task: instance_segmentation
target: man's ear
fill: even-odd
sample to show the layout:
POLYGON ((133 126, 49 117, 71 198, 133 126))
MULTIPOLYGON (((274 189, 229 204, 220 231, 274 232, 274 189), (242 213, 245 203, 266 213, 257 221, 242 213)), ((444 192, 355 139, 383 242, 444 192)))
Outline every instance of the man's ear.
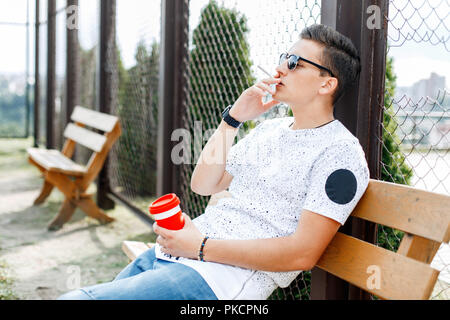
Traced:
POLYGON ((337 90, 338 82, 337 78, 333 77, 329 77, 326 81, 322 82, 321 87, 319 90, 319 93, 323 94, 327 94, 331 92, 333 92, 337 90))

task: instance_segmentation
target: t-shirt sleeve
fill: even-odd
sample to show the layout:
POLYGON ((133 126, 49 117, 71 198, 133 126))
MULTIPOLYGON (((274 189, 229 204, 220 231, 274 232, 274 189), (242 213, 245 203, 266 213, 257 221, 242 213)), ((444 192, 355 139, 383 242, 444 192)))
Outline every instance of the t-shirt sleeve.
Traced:
POLYGON ((311 173, 310 182, 303 208, 316 213, 330 218, 338 222, 343 225, 354 209, 367 188, 370 179, 370 175, 366 160, 362 149, 359 145, 348 140, 326 148, 321 154, 313 165, 311 173))
POLYGON ((225 170, 229 173, 234 177, 238 175, 244 164, 247 151, 250 147, 252 140, 257 133, 261 130, 264 122, 261 122, 254 128, 244 137, 242 138, 235 144, 231 147, 227 156, 225 170))

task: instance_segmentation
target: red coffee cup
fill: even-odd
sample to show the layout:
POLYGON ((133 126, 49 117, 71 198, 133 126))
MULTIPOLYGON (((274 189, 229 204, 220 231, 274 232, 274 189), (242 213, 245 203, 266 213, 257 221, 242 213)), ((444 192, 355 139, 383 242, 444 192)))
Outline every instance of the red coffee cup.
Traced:
POLYGON ((179 230, 183 228, 185 223, 180 206, 180 201, 176 194, 173 193, 162 196, 153 202, 149 205, 149 212, 153 218, 154 218, 158 225, 164 228, 172 230, 179 230))

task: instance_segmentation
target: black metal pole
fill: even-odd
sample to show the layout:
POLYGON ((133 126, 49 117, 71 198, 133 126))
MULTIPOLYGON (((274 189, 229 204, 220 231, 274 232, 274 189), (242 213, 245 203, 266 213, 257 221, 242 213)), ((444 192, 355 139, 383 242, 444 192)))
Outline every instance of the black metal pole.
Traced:
MULTIPOLYGON (((78 75, 79 65, 78 34, 78 26, 69 24, 69 23, 73 21, 73 15, 78 14, 78 10, 72 11, 73 6, 79 7, 78 0, 67 0, 67 21, 68 23, 66 33, 67 41, 66 72, 66 117, 65 121, 69 124, 71 115, 75 107, 79 102, 79 73, 78 75)), ((78 20, 78 17, 74 18, 78 20)))
POLYGON ((29 32, 30 24, 30 15, 29 17, 30 5, 29 0, 27 0, 27 11, 26 34, 26 73, 25 102, 26 109, 25 122, 25 138, 28 138, 29 134, 30 112, 31 105, 30 107, 30 86, 29 82, 30 72, 30 31, 29 32))
POLYGON ((47 116, 46 138, 46 148, 51 149, 55 147, 54 125, 55 109, 55 99, 56 77, 55 71, 56 69, 56 0, 48 0, 48 13, 47 26, 48 30, 47 55, 47 107, 46 118, 47 116))
MULTIPOLYGON (((359 140, 365 152, 372 179, 379 179, 380 175, 382 112, 383 108, 385 70, 386 66, 387 22, 384 18, 388 16, 388 0, 365 0, 359 1, 329 0, 322 2, 321 12, 322 23, 332 27, 352 40, 360 54, 362 68, 359 82, 352 91, 346 93, 335 105, 335 117, 341 121, 359 140), (370 28, 367 23, 368 18, 367 8, 372 5, 376 6, 380 9, 382 21, 380 29, 370 28)), ((311 299, 341 299, 364 300, 370 299, 370 294, 318 268, 314 268, 312 274, 311 299)), ((339 231, 371 243, 375 243, 376 235, 376 224, 359 220, 351 217, 339 231)))
MULTIPOLYGON (((99 112, 112 113, 114 100, 113 87, 114 77, 116 76, 115 71, 117 67, 115 33, 116 0, 101 0, 100 19, 100 61, 99 84, 99 112)), ((105 162, 103 167, 99 174, 97 185, 97 202, 99 207, 106 210, 114 208, 115 203, 108 195, 111 191, 109 176, 109 156, 105 162)))
POLYGON ((40 47, 39 40, 40 12, 40 1, 36 0, 35 3, 35 62, 35 66, 34 101, 34 115, 33 120, 34 126, 33 130, 34 140, 34 147, 38 147, 39 137, 39 107, 40 97, 39 64, 39 51, 40 47))
POLYGON ((161 12, 162 22, 160 62, 159 86, 158 129, 157 174, 157 196, 172 192, 179 194, 181 190, 180 185, 180 174, 181 166, 174 165, 171 159, 171 151, 174 145, 170 138, 173 130, 182 126, 182 118, 185 111, 185 105, 186 101, 185 92, 186 81, 185 77, 187 56, 189 5, 189 0, 162 0, 161 12))
MULTIPOLYGON (((355 135, 359 140, 365 152, 370 172, 370 178, 378 180, 381 178, 382 143, 382 136, 385 87, 386 65, 388 21, 389 0, 362 0, 363 17, 361 24, 361 31, 359 48, 362 64, 356 110, 357 117, 355 135), (370 6, 375 6, 380 9, 380 28, 369 28, 367 22, 368 18, 367 9, 370 6)), ((371 243, 376 243, 377 235, 377 224, 354 218, 352 218, 352 229, 351 234, 355 237, 371 243)), ((355 286, 349 285, 349 299, 354 300, 371 300, 371 295, 367 292, 355 286)))

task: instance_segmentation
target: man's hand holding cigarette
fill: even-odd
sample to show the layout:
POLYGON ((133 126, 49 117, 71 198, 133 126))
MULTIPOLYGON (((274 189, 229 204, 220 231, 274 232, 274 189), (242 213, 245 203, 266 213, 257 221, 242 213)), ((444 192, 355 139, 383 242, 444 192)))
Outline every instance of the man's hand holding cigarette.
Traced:
POLYGON ((276 88, 270 86, 273 85, 281 85, 281 80, 278 73, 275 77, 264 79, 244 91, 235 103, 230 111, 230 115, 239 122, 243 122, 255 119, 279 103, 280 102, 274 99, 267 103, 263 103, 263 99, 267 94, 271 94, 273 97, 276 93, 276 88))

